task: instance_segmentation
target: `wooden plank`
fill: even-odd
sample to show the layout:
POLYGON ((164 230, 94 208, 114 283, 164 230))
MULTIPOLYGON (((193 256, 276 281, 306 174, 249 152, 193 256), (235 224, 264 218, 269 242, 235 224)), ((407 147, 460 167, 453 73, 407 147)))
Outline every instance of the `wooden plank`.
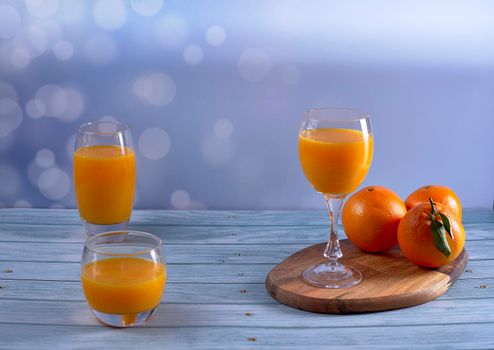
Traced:
POLYGON ((30 326, 10 324, 0 326, 0 338, 5 348, 18 350, 71 349, 171 349, 176 350, 197 348, 204 349, 326 349, 359 350, 372 348, 377 349, 396 349, 400 348, 413 350, 426 349, 494 349, 494 323, 458 324, 453 323, 448 325, 428 326, 379 327, 307 328, 212 327, 198 328, 180 328, 158 329, 151 327, 130 328, 124 331, 102 326, 85 326, 75 327, 59 325, 55 326, 30 326))
MULTIPOLYGON (((458 323, 485 322, 494 323, 494 304, 492 299, 484 299, 468 300, 459 299, 455 300, 438 300, 414 307, 382 313, 355 314, 342 316, 338 315, 316 314, 294 309, 280 304, 240 304, 162 304, 149 326, 158 327, 223 327, 234 326, 283 328, 288 327, 302 327, 306 328, 325 327, 358 327, 381 326, 431 325, 458 323)), ((18 323, 22 324, 69 325, 97 325, 98 323, 89 310, 85 302, 10 300, 0 300, 0 324, 18 323)))
MULTIPOLYGON (((158 226, 154 225, 142 226, 131 225, 131 229, 149 232, 159 237, 168 244, 270 244, 274 242, 293 243, 304 243, 309 244, 327 239, 329 226, 200 226, 158 226)), ((0 242, 14 241, 23 242, 34 242, 83 243, 86 237, 80 225, 41 225, 37 226, 21 224, 2 224, 0 228, 0 242)), ((478 231, 481 238, 483 231, 478 231)))
POLYGON ((439 299, 450 300, 461 298, 474 300, 472 299, 489 298, 494 299, 494 278, 486 278, 484 279, 460 279, 449 289, 447 293, 443 294, 439 299))
MULTIPOLYGON (((183 244, 167 245, 163 246, 166 261, 173 264, 182 263, 202 263, 206 264, 227 263, 278 263, 297 251, 307 247, 307 244, 288 244, 279 243, 266 245, 252 244, 239 245, 231 244, 187 245, 183 244)), ((80 262, 83 244, 59 243, 0 242, 0 260, 21 261, 80 262)), ((468 241, 466 246, 471 260, 488 259, 493 259, 492 251, 494 251, 494 240, 486 240, 484 241, 468 241)))
MULTIPOLYGON (((191 303, 196 304, 277 304, 266 292, 263 284, 218 284, 204 283, 198 284, 176 283, 169 283, 166 288, 161 302, 172 304, 182 303, 183 304, 191 303)), ((51 281, 0 280, 0 299, 4 300, 11 299, 17 299, 47 301, 84 301, 81 283, 73 281, 67 282, 51 281)))
MULTIPOLYGON (((267 274, 274 266, 274 264, 259 264, 249 265, 245 264, 229 265, 225 264, 209 265, 198 264, 178 265, 169 264, 167 278, 169 283, 263 283, 267 274)), ((74 281, 79 281, 80 277, 80 265, 79 263, 21 262, 0 261, 0 280, 5 279, 23 280, 74 281), (13 271, 10 273, 5 273, 2 271, 13 271)))
MULTIPOLYGON (((173 283, 264 283, 266 276, 276 264, 236 264, 232 265, 226 264, 168 264, 168 282, 173 283)), ((20 280, 79 281, 79 277, 80 267, 79 263, 27 262, 5 261, 0 261, 0 280, 7 279, 20 280), (6 270, 11 270, 11 273, 5 273, 6 270)), ((467 268, 461 279, 477 279, 494 278, 494 260, 478 260, 476 261, 469 261, 467 268)))
MULTIPOLYGON (((155 225, 139 226, 131 225, 132 229, 150 232, 158 236, 168 244, 263 244, 282 243, 286 244, 299 243, 308 245, 323 241, 327 239, 329 229, 327 225, 321 226, 302 226, 298 225, 290 226, 178 226, 155 225)), ((0 242, 7 242, 11 241, 26 242, 83 243, 86 238, 81 225, 36 225, 14 224, 1 224, 0 229, 0 242)), ((467 240, 494 240, 494 224, 465 224, 467 240)), ((339 224, 338 228, 342 238, 346 238, 339 224)))
MULTIPOLYGON (((163 210, 134 210, 132 214, 131 221, 133 225, 215 225, 291 225, 295 224, 314 225, 326 225, 328 221, 327 214, 322 210, 284 211, 224 211, 219 210, 209 211, 205 210, 195 211, 163 210)), ((7 208, 0 210, 0 224, 5 223, 22 223, 38 225, 48 225, 52 224, 63 225, 80 225, 81 223, 77 210, 73 209, 43 209, 17 208, 9 209, 7 208)))
MULTIPOLYGON (((262 282, 256 284, 248 283, 223 284, 203 283, 195 284, 185 283, 168 283, 162 302, 172 304, 182 303, 207 304, 274 304, 278 303, 268 295, 262 282)), ((19 299, 45 301, 84 301, 81 285, 79 281, 43 281, 21 280, 0 280, 0 296, 1 300, 14 299, 19 299)), ((482 299, 489 298, 494 299, 494 277, 485 279, 466 279, 457 281, 451 289, 439 298, 444 300, 463 299, 482 299)))
MULTIPOLYGON (((288 226, 292 225, 323 226, 328 224, 328 217, 324 210, 271 211, 222 211, 218 210, 210 211, 187 211, 155 210, 134 210, 131 220, 132 225, 194 225, 211 225, 215 226, 236 225, 265 225, 288 226)), ((36 225, 80 225, 80 220, 76 209, 42 209, 22 208, 0 209, 0 224, 21 223, 36 225)), ((494 224, 494 212, 490 209, 464 209, 463 223, 481 223, 494 224)))
MULTIPOLYGON (((164 256, 166 261, 171 264, 184 263, 212 264, 223 263, 243 264, 248 263, 276 263, 298 250, 302 249, 305 245, 297 244, 285 245, 287 244, 269 245, 203 245, 199 246, 189 245, 177 245, 163 246, 164 256)), ((0 242, 1 260, 40 261, 63 262, 80 262, 83 248, 83 244, 49 243, 18 243, 0 242)))

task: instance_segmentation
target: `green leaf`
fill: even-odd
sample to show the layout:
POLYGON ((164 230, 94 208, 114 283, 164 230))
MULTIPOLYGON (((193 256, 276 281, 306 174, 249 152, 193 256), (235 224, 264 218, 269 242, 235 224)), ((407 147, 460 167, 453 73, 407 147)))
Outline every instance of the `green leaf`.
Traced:
POLYGON ((433 238, 433 241, 436 248, 438 250, 442 253, 447 257, 449 257, 451 253, 451 250, 447 241, 446 236, 446 232, 445 228, 442 224, 438 222, 433 220, 432 222, 431 220, 431 230, 433 238))
POLYGON ((453 232, 452 233, 450 222, 447 216, 442 213, 439 212, 440 217, 442 218, 442 222, 446 231, 449 235, 451 239, 454 239, 453 232))

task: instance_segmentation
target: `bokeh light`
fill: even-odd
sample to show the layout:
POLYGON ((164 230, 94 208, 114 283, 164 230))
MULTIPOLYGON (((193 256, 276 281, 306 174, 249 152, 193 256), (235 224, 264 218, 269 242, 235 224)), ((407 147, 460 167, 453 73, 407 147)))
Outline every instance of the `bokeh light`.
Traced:
POLYGON ((14 49, 10 57, 11 63, 13 67, 20 69, 27 67, 30 63, 31 61, 31 57, 29 53, 26 49, 18 48, 20 49, 14 49))
POLYGON ((121 0, 98 0, 95 4, 93 10, 93 17, 96 24, 101 28, 107 30, 115 30, 121 27, 125 23, 127 16, 127 11, 125 3, 121 0))
POLYGON ((160 106, 164 106, 172 102, 176 93, 176 88, 174 80, 169 76, 163 73, 155 73, 143 76, 142 76, 135 81, 133 85, 133 90, 136 96, 145 101, 153 105, 160 106))
POLYGON ((152 127, 147 129, 143 131, 139 137, 138 144, 139 150, 143 156, 147 158, 152 160, 156 160, 160 159, 164 157, 169 153, 171 146, 171 140, 166 131, 160 128, 156 127, 152 127))
POLYGON ((154 32, 157 42, 165 48, 170 49, 174 49, 183 46, 187 40, 188 36, 188 27, 184 19, 177 15, 167 15, 155 22, 154 28, 154 32))
POLYGON ((55 154, 49 149, 43 148, 38 151, 35 158, 35 161, 38 166, 43 168, 47 168, 52 167, 55 163, 55 154))
POLYGON ((171 194, 170 201, 173 207, 177 209, 185 209, 189 206, 190 202, 190 198, 189 193, 183 190, 176 190, 171 194))
POLYGON ((26 9, 32 16, 44 18, 45 17, 50 17, 56 13, 59 5, 59 0, 25 0, 26 9))
POLYGON ((208 43, 212 46, 222 46, 226 39, 226 32, 221 26, 215 25, 209 28, 206 32, 206 39, 208 43))
POLYGON ((232 134, 234 129, 233 124, 230 119, 223 118, 218 120, 217 120, 214 125, 214 131, 215 135, 219 138, 225 138, 223 139, 229 138, 232 134))
POLYGON ((86 1, 71 1, 63 0, 59 5, 57 13, 57 19, 61 22, 65 24, 72 25, 78 23, 82 21, 86 15, 87 11, 87 5, 90 3, 86 1))
POLYGON ((5 99, 0 99, 0 138, 7 136, 21 125, 23 118, 23 114, 22 110, 16 101, 8 98, 3 98, 5 99))
POLYGON ((56 167, 52 167, 43 171, 39 177, 38 182, 38 187, 41 193, 47 198, 53 200, 58 200, 63 198, 69 193, 71 184, 70 179, 66 172, 61 169, 56 167))
POLYGON ((0 4, 0 39, 7 39, 11 38, 16 34, 19 29, 21 25, 21 17, 18 11, 13 7, 9 5, 5 4, 0 4))
POLYGON ((72 57, 74 53, 74 49, 72 44, 69 41, 65 40, 61 40, 57 42, 56 42, 54 46, 53 47, 53 51, 56 58, 62 61, 64 61, 68 60, 72 57))
POLYGON ((45 19, 36 22, 36 27, 40 29, 44 33, 44 37, 46 41, 47 50, 53 49, 56 43, 60 42, 63 38, 63 32, 62 28, 58 22, 54 20, 49 19, 45 19))
POLYGON ((34 160, 30 161, 27 167, 27 177, 30 183, 35 186, 37 187, 38 185, 38 180, 41 174, 46 168, 41 167, 36 161, 36 159, 32 159, 34 160))
POLYGON ((44 105, 43 102, 38 99, 31 99, 26 103, 25 110, 26 114, 30 117, 34 119, 36 119, 40 118, 45 115, 46 110, 44 105))
POLYGON ((254 48, 245 51, 240 57, 238 61, 238 67, 239 71, 243 78, 251 82, 259 82, 265 79, 269 73, 271 68, 271 62, 269 56, 261 49, 254 48))
POLYGON ((134 11, 139 14, 139 15, 148 17, 156 15, 162 8, 163 6, 164 1, 162 0, 131 0, 131 5, 134 11))
POLYGON ((84 98, 81 93, 77 90, 72 88, 65 88, 64 90, 67 97, 67 105, 64 111, 59 115, 58 114, 58 119, 65 122, 72 122, 79 118, 83 112, 85 107, 85 102, 84 98))
POLYGON ((183 54, 184 59, 186 63, 191 65, 195 65, 201 62, 203 57, 203 51, 199 46, 195 45, 189 45, 184 49, 183 54))
POLYGON ((43 110, 45 115, 49 117, 57 117, 63 114, 66 110, 69 102, 67 93, 64 89, 59 86, 52 84, 48 84, 43 86, 36 92, 34 104, 38 110, 43 110))
POLYGON ((16 101, 18 100, 18 97, 16 89, 10 84, 5 82, 0 82, 0 99, 8 98, 16 101))
POLYGON ((46 34, 40 27, 32 25, 24 25, 19 31, 16 35, 14 39, 15 48, 17 51, 26 52, 28 56, 32 59, 37 57, 44 53, 47 49, 47 38, 46 34))

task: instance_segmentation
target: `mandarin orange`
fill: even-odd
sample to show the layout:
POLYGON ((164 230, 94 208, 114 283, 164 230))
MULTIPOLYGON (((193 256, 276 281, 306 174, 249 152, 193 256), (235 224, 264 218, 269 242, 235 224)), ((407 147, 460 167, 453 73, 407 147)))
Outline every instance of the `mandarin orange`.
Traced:
POLYGON ((405 200, 405 204, 408 210, 412 209, 416 205, 421 202, 428 202, 430 196, 432 199, 435 203, 440 203, 448 207, 461 221, 462 215, 462 208, 458 197, 453 190, 445 186, 435 185, 428 185, 420 188, 411 193, 405 200))
POLYGON ((430 268, 437 268, 447 264, 456 258, 461 252, 464 246, 465 240, 465 232, 460 220, 450 208, 440 203, 422 202, 413 207, 403 218, 400 223, 398 229, 398 240, 401 251, 409 260, 417 265, 430 268), (445 231, 449 225, 452 237, 445 231), (444 218, 440 215, 443 214, 448 220, 449 224, 446 224, 444 218), (442 226, 446 228, 443 230, 439 229, 442 226))
POLYGON ((391 248, 397 244, 397 230, 400 220, 407 212, 405 205, 398 195, 391 190, 381 186, 370 186, 364 188, 350 196, 343 208, 342 215, 342 223, 348 239, 361 250, 369 252, 382 252, 391 248))

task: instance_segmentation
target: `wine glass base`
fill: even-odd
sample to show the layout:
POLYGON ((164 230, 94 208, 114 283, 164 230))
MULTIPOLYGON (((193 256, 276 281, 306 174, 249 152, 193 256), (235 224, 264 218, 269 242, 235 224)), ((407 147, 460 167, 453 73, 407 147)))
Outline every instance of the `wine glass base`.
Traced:
POLYGON ((336 264, 323 264, 311 266, 303 272, 303 278, 305 282, 316 287, 325 288, 341 288, 350 287, 360 283, 362 279, 362 275, 360 271, 350 266, 346 266, 338 263, 336 264))
POLYGON ((84 228, 87 236, 90 237, 100 233, 114 231, 118 231, 125 230, 128 228, 129 220, 119 223, 106 225, 92 224, 87 222, 83 220, 84 228))
POLYGON ((97 320, 105 325, 121 328, 140 326, 149 320, 156 311, 158 307, 145 311, 139 313, 125 314, 113 314, 101 312, 95 310, 91 308, 90 309, 97 319, 97 320))

